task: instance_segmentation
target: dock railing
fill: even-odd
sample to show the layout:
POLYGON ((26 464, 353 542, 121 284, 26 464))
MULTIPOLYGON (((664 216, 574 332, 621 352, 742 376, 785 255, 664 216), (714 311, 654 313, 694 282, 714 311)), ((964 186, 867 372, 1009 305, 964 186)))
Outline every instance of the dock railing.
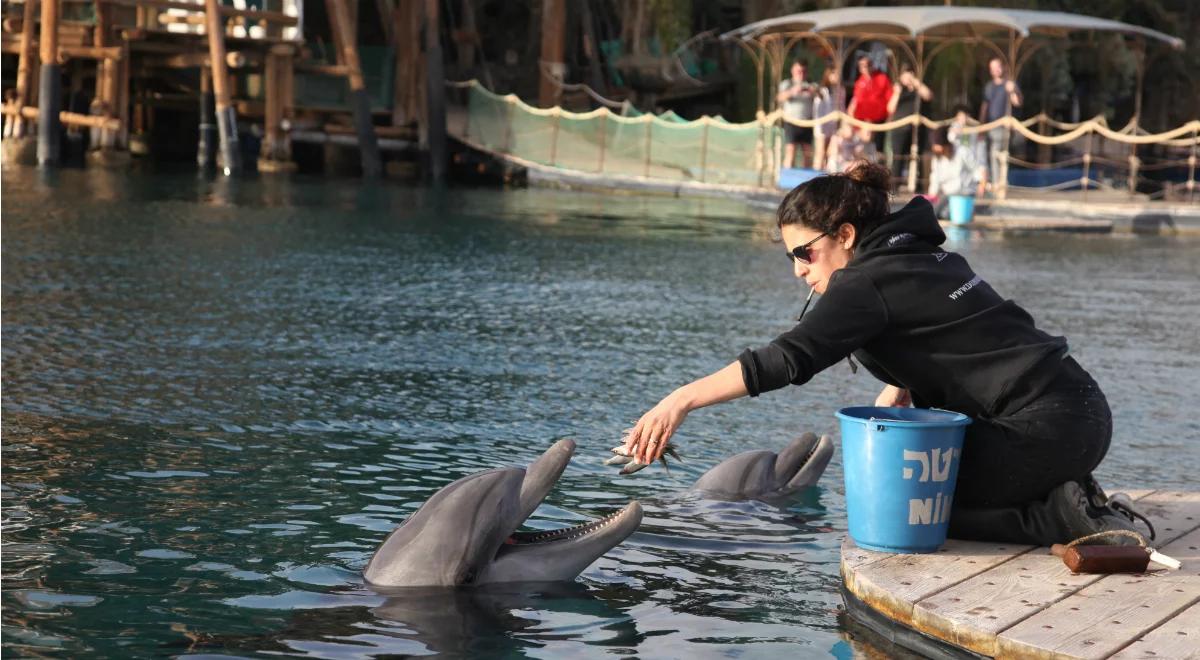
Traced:
MULTIPOLYGON (((475 80, 447 83, 466 92, 467 120, 462 138, 489 151, 544 166, 589 173, 765 188, 774 186, 780 172, 784 122, 814 129, 830 122, 881 132, 918 126, 931 130, 949 125, 952 120, 933 120, 918 114, 879 124, 860 121, 839 110, 811 120, 785 119, 780 111, 761 113, 755 121, 735 124, 710 115, 688 122, 671 113, 661 116, 644 114, 633 116, 604 107, 588 112, 573 112, 557 106, 547 109, 532 107, 513 94, 499 96, 475 80)), ((996 196, 1003 198, 1010 188, 1033 193, 1082 188, 1085 200, 1088 189, 1126 189, 1132 194, 1148 183, 1161 188, 1150 196, 1169 196, 1195 201, 1197 158, 1200 147, 1200 119, 1155 135, 1133 129, 1135 124, 1113 131, 1102 116, 1076 123, 1063 123, 1040 113, 1023 121, 1010 116, 965 127, 961 133, 981 139, 994 128, 1008 128, 1009 142, 999 151, 1001 172, 992 174, 996 196), (1022 139, 1039 146, 1040 158, 1028 161, 1014 154, 1014 144, 1022 139), (1174 168, 1177 180, 1151 180, 1146 173, 1174 168), (1007 183, 1013 178, 1041 180, 1045 185, 1018 186, 1007 183), (1010 169, 1024 169, 1036 176, 1010 177, 1010 169), (1146 147, 1152 144, 1160 154, 1152 157, 1146 147), (1056 161, 1048 157, 1056 148, 1060 157, 1056 161)), ((911 167, 904 187, 918 192, 919 167, 911 167)), ((920 164, 920 153, 915 143, 908 154, 897 155, 920 164)))

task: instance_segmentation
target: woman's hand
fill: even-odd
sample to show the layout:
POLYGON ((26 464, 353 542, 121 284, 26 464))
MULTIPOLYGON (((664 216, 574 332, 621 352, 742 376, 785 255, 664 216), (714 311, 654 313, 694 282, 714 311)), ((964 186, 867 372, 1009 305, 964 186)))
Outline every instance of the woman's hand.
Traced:
POLYGON ((625 447, 638 462, 649 465, 662 456, 669 440, 691 410, 684 402, 679 389, 662 400, 649 411, 645 413, 627 433, 625 440, 625 447))
POLYGON ((879 407, 906 407, 910 406, 912 402, 910 392, 906 389, 901 388, 887 384, 876 399, 875 405, 879 407))

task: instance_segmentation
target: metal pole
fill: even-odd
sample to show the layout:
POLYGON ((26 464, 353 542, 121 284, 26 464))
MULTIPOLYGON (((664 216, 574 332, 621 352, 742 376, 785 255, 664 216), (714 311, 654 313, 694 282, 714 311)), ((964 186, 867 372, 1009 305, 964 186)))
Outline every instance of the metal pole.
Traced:
POLYGON ((60 8, 60 0, 42 0, 41 12, 40 47, 41 69, 40 73, 38 106, 39 110, 37 157, 39 166, 54 166, 58 164, 60 156, 60 139, 61 125, 59 114, 61 107, 61 67, 57 61, 58 45, 58 24, 60 8))
POLYGON ((214 102, 218 128, 223 171, 226 176, 240 171, 242 166, 237 131, 236 113, 231 101, 229 73, 227 68, 224 35, 224 26, 220 13, 220 6, 217 0, 205 0, 207 40, 208 40, 212 81, 214 92, 214 102))

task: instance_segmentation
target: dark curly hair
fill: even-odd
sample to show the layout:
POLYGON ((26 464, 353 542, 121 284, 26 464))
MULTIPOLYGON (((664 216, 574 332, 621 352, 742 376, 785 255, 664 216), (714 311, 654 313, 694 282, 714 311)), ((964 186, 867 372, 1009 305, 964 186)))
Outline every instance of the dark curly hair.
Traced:
POLYGON ((885 166, 859 160, 843 173, 819 176, 796 187, 786 195, 777 210, 777 227, 795 224, 833 235, 842 224, 849 223, 855 228, 857 236, 861 237, 886 219, 890 209, 889 204, 891 173, 885 166))

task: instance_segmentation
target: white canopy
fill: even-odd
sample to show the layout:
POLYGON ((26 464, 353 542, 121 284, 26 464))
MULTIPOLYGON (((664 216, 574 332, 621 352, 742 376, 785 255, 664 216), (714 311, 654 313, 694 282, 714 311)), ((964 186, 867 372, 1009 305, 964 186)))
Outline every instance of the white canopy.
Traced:
POLYGON ((908 7, 861 7, 824 10, 800 13, 753 22, 724 34, 723 39, 753 40, 761 36, 778 33, 823 33, 853 35, 890 35, 914 38, 918 36, 955 39, 973 38, 994 39, 1015 32, 1024 38, 1033 35, 1063 37, 1072 32, 1089 30, 1119 32, 1144 36, 1163 41, 1178 49, 1184 48, 1183 40, 1154 30, 1117 21, 1064 12, 956 6, 912 6, 908 7))

